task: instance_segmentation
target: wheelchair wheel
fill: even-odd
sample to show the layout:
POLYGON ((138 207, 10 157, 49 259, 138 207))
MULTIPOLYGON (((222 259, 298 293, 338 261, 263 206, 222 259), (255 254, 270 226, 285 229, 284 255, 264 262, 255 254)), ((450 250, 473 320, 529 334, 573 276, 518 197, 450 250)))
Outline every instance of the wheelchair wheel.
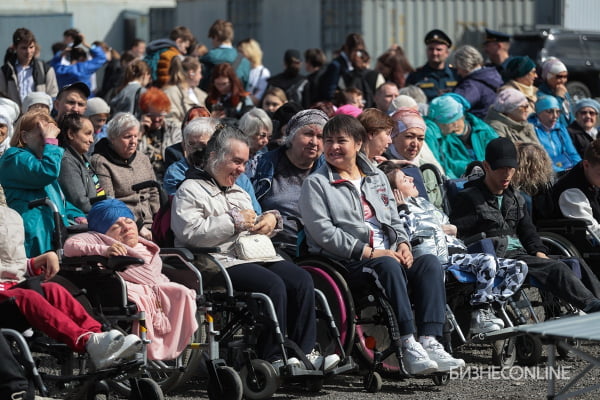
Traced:
POLYGON ((564 237, 558 234, 551 232, 539 232, 538 234, 542 242, 549 250, 549 254, 558 255, 575 258, 581 258, 581 255, 578 249, 568 240, 564 237))
POLYGON ((160 387, 156 382, 149 378, 141 378, 136 380, 135 379, 131 393, 129 397, 130 400, 164 400, 164 396, 162 391, 160 387))
POLYGON ((243 395, 243 385, 239 375, 233 368, 225 366, 219 366, 216 371, 221 385, 220 388, 218 382, 215 382, 209 379, 207 390, 209 400, 241 400, 243 395))
POLYGON ((383 383, 381 375, 377 372, 373 372, 372 374, 367 374, 363 380, 363 385, 366 391, 370 393, 377 393, 381 390, 383 383))
POLYGON ((539 363, 541 358, 542 352, 542 344, 539 338, 529 335, 519 335, 515 339, 516 358, 521 365, 529 366, 533 366, 539 363))
POLYGON ((444 374, 434 375, 432 378, 433 383, 437 386, 447 386, 450 381, 450 376, 449 372, 444 374))
POLYGON ((500 367, 512 367, 516 359, 515 337, 511 337, 501 340, 495 341, 492 346, 492 360, 494 364, 500 367))
POLYGON ((248 399, 253 400, 258 400, 270 398, 278 389, 280 384, 278 375, 273 366, 265 360, 257 359, 253 359, 251 362, 254 373, 253 377, 249 370, 245 365, 239 373, 243 387, 244 396, 248 399))
MULTIPOLYGON (((355 316, 354 303, 351 292, 343 276, 331 265, 331 261, 324 260, 316 258, 307 258, 296 262, 311 274, 313 279, 315 288, 319 289, 325 294, 335 322, 340 333, 340 339, 346 354, 350 354, 354 343, 355 331, 355 316)), ((317 340, 322 349, 326 349, 328 344, 332 339, 329 334, 327 324, 323 324, 319 323, 317 327, 317 340)))

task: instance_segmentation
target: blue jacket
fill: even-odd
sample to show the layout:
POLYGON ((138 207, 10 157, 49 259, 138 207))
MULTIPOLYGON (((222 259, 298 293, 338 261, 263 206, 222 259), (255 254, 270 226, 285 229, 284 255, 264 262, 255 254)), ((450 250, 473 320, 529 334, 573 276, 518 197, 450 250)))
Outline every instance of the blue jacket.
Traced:
MULTIPOLYGON (((286 147, 281 147, 264 154, 259 158, 254 175, 251 179, 257 199, 259 200, 271 190, 273 178, 277 167, 281 158, 284 154, 286 150, 286 147)), ((323 155, 321 155, 315 162, 311 170, 311 173, 318 169, 322 165, 326 162, 323 155)))
POLYGON ((548 133, 544 128, 536 115, 532 114, 528 120, 534 126, 536 134, 540 143, 545 149, 552 160, 554 172, 561 172, 569 169, 575 166, 581 159, 565 126, 558 120, 552 130, 548 133))
POLYGON ((455 70, 447 65, 441 70, 432 69, 427 63, 409 75, 406 81, 406 85, 415 85, 421 88, 426 95, 429 103, 434 98, 453 90, 457 84, 457 80, 458 76, 455 70))
POLYGON ((460 80, 454 90, 454 92, 461 95, 467 99, 471 105, 469 112, 482 119, 486 117, 489 108, 494 102, 496 98, 497 89, 503 85, 503 81, 499 73, 495 67, 482 67, 466 76, 460 80))
POLYGON ((65 65, 61 64, 62 56, 62 52, 57 52, 50 62, 56 73, 59 88, 80 81, 86 84, 91 89, 91 75, 106 63, 106 57, 101 47, 97 46, 92 46, 90 49, 90 54, 92 58, 89 60, 70 65, 65 65))
POLYGON ((559 119, 563 126, 569 126, 575 119, 573 111, 573 101, 569 93, 566 93, 564 98, 555 95, 550 87, 544 82, 538 87, 537 97, 538 99, 544 96, 551 96, 555 97, 559 104, 561 113, 559 119))
MULTIPOLYGON (((163 179, 163 187, 168 195, 174 195, 176 192, 179 185, 185 178, 186 171, 189 169, 189 165, 186 159, 184 158, 171 164, 168 168, 163 179)), ((262 214, 262 209, 255 195, 253 187, 249 179, 245 174, 241 174, 237 179, 235 183, 248 193, 251 199, 254 211, 259 215, 262 214)))
POLYGON ((86 215, 66 200, 60 188, 58 180, 64 148, 54 145, 46 145, 41 159, 38 159, 30 149, 13 147, 8 149, 0 159, 0 184, 4 189, 8 205, 20 213, 24 221, 25 233, 25 244, 27 256, 34 257, 54 249, 52 242, 52 235, 55 229, 52 212, 47 206, 41 206, 30 210, 27 205, 30 201, 46 197, 55 203, 58 208, 65 226, 69 225, 69 220, 86 215))

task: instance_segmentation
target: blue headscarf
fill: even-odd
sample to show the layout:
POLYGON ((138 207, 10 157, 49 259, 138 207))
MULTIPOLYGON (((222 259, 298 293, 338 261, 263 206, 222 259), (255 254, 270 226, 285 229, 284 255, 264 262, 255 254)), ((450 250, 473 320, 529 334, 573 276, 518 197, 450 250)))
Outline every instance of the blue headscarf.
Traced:
POLYGON ((575 113, 579 112, 582 108, 586 108, 587 107, 592 108, 598 113, 600 113, 600 102, 599 104, 596 100, 589 98, 586 98, 579 100, 576 104, 574 108, 575 113))
POLYGON ((536 113, 539 113, 545 110, 552 109, 561 109, 557 99, 553 96, 544 96, 539 98, 535 104, 535 109, 536 113))
POLYGON ((115 222, 121 217, 126 217, 135 220, 135 218, 131 210, 122 201, 115 199, 106 199, 94 204, 88 214, 88 227, 90 231, 94 231, 105 234, 115 222))
POLYGON ((465 112, 472 106, 463 96, 455 93, 447 93, 432 100, 429 106, 428 117, 437 123, 444 124, 448 124, 454 122, 460 118, 463 117, 465 112))

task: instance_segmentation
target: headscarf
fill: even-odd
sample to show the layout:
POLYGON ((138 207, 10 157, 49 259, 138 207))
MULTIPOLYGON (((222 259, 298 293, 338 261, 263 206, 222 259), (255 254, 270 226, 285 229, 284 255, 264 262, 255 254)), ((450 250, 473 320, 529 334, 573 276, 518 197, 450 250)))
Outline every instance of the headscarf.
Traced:
POLYGON ((455 93, 447 93, 432 100, 429 107, 428 117, 437 123, 442 124, 448 124, 456 121, 460 118, 464 116, 464 114, 470 107, 470 103, 463 97, 455 93))
POLYGON ((493 105, 493 108, 497 111, 501 113, 507 114, 513 111, 523 104, 528 105, 528 101, 526 96, 518 90, 512 88, 508 88, 501 91, 497 96, 493 105))
POLYGON ((403 108, 409 108, 418 109, 418 104, 415 99, 409 96, 405 95, 400 95, 393 99, 389 107, 388 112, 389 115, 393 115, 398 109, 403 108))
POLYGON ((545 110, 552 109, 559 109, 560 111, 560 106, 557 99, 553 96, 544 96, 539 98, 535 104, 535 109, 536 113, 539 113, 545 110))
POLYGON ((356 118, 357 117, 362 113, 362 109, 359 108, 351 104, 346 104, 341 106, 335 111, 334 115, 340 115, 342 114, 351 116, 356 118))
POLYGON ((122 201, 115 199, 107 199, 98 202, 93 205, 88 214, 88 226, 89 230, 105 234, 110 228, 119 218, 124 217, 136 220, 131 210, 122 201))
POLYGON ((522 77, 528 74, 531 70, 535 68, 536 66, 533 60, 527 56, 515 56, 510 59, 506 66, 505 75, 506 79, 509 80, 522 77))
POLYGON ((562 72, 566 72, 567 70, 566 66, 558 59, 554 57, 551 57, 544 62, 542 66, 542 71, 541 76, 543 80, 547 80, 552 77, 562 72))
POLYGON ((399 133, 403 132, 411 128, 418 128, 426 132, 426 125, 423 119, 418 111, 412 108, 406 107, 401 107, 392 115, 392 119, 396 122, 396 128, 399 133))
POLYGON ((327 123, 328 119, 327 115, 323 111, 315 109, 307 109, 298 112, 292 116, 287 124, 286 137, 286 143, 289 145, 298 130, 303 127, 309 125, 317 125, 323 127, 327 123))
POLYGON ((599 104, 596 100, 589 98, 579 100, 575 105, 574 110, 575 114, 576 113, 580 111, 582 109, 588 107, 592 108, 598 113, 600 113, 600 102, 599 104))

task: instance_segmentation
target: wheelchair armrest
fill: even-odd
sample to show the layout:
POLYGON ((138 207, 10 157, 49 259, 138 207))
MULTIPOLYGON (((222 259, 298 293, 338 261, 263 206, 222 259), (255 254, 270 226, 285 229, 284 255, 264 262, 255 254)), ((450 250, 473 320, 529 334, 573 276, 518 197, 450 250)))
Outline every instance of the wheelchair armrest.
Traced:
POLYGON ((123 271, 130 265, 134 264, 141 265, 145 263, 143 259, 135 257, 125 256, 112 256, 107 259, 106 267, 112 270, 117 271, 123 271))
POLYGON ((62 259, 61 268, 66 271, 79 272, 86 272, 97 269, 97 266, 102 266, 109 270, 118 272, 123 271, 127 268, 128 265, 137 264, 144 264, 144 260, 136 257, 122 256, 117 256, 107 257, 95 255, 90 256, 72 257, 65 257, 62 259))
POLYGON ((480 232, 473 235, 463 239, 463 242, 468 246, 476 242, 486 238, 487 236, 485 232, 480 232))
POLYGON ((214 247, 200 247, 190 248, 188 249, 191 253, 196 254, 218 253, 221 253, 221 248, 216 246, 214 247))
POLYGON ((88 232, 88 225, 86 224, 77 224, 73 225, 70 225, 66 227, 66 229, 68 234, 76 234, 81 233, 88 232))
POLYGON ((160 251, 160 255, 163 256, 178 256, 182 258, 187 261, 192 261, 194 260, 194 256, 192 252, 186 248, 161 248, 160 251))

